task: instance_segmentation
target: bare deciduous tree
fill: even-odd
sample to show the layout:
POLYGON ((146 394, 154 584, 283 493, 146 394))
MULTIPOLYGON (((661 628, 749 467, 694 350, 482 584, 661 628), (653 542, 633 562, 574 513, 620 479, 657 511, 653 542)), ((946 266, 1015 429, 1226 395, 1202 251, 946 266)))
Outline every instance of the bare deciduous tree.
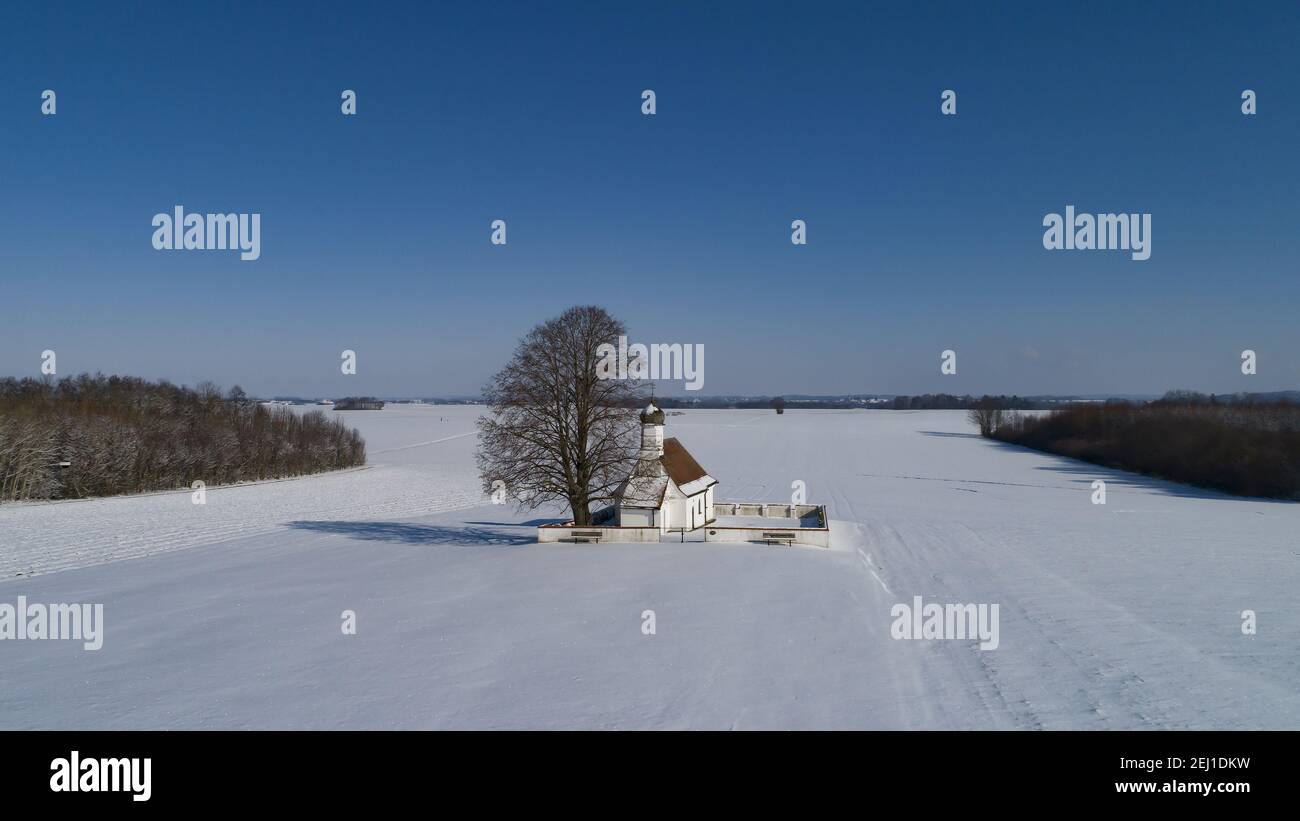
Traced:
POLYGON ((988 437, 1002 424, 1004 412, 996 403, 986 397, 975 407, 968 410, 968 419, 978 427, 981 436, 988 437))
POLYGON ((523 509, 534 509, 551 500, 567 503, 576 525, 591 525, 591 504, 609 501, 634 464, 638 435, 637 407, 642 383, 633 379, 601 379, 597 373, 601 344, 617 345, 619 336, 626 333, 623 324, 598 306, 577 306, 535 327, 521 339, 509 363, 490 380, 483 393, 491 413, 479 420, 478 464, 485 491, 491 493, 502 487, 523 509))

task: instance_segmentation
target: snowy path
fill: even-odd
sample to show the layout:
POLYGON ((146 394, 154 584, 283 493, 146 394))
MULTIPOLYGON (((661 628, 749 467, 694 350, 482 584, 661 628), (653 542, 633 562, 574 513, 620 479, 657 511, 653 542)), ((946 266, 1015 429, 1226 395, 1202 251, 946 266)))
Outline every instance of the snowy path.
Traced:
POLYGON ((778 494, 795 479, 805 480, 810 499, 827 498, 833 518, 860 523, 869 585, 892 591, 892 601, 909 602, 915 594, 939 603, 999 603, 1002 647, 982 653, 969 642, 892 642, 887 650, 904 670, 918 663, 926 680, 922 727, 1146 728, 1159 727, 1300 727, 1300 619, 1292 594, 1300 577, 1300 504, 1238 499, 993 443, 971 435, 961 414, 934 412, 867 414, 868 423, 840 425, 828 411, 821 419, 800 414, 755 417, 768 431, 760 447, 725 448, 730 429, 695 448, 705 465, 739 453, 738 474, 771 477, 768 488, 778 494), (1269 625, 1253 637, 1241 634, 1241 612, 1250 609, 1269 625), (1108 482, 1108 504, 1092 505, 1092 480, 1108 482), (771 435, 777 425, 788 435, 771 435))

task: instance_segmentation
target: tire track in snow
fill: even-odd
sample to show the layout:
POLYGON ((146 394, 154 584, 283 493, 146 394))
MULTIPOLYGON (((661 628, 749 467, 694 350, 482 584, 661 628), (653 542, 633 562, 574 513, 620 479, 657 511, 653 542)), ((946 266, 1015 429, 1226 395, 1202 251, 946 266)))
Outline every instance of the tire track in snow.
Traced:
POLYGON ((445 442, 476 435, 476 431, 469 432, 441 438, 422 442, 374 451, 375 455, 407 450, 445 442))

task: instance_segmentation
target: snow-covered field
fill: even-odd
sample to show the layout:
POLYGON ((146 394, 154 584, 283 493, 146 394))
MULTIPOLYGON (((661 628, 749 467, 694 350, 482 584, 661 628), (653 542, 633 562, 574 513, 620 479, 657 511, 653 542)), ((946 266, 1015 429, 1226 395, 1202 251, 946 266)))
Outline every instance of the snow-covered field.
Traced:
MULTIPOLYGON (((113 498, 0 506, 0 579, 33 575, 275 532, 294 519, 345 520, 378 517, 405 517, 471 507, 486 500, 479 489, 473 463, 474 421, 480 410, 463 406, 393 405, 382 411, 327 412, 362 430, 367 442, 368 465, 363 468, 294 479, 207 488, 207 504, 193 505, 189 490, 113 498)), ((325 410, 314 406, 301 406, 299 410, 325 410)))
POLYGON ((1300 728, 1300 618, 1294 601, 1300 574, 1300 505, 1232 498, 981 440, 958 412, 834 411, 696 411, 668 417, 668 428, 720 482, 718 499, 788 501, 794 480, 806 482, 809 503, 827 503, 837 539, 834 550, 694 543, 647 545, 536 545, 531 521, 555 513, 521 514, 483 499, 473 465, 475 407, 393 406, 346 415, 367 436, 371 467, 339 474, 209 491, 206 506, 193 506, 188 493, 0 507, 0 601, 101 602, 107 627, 102 650, 85 651, 79 642, 0 641, 0 727, 7 728, 805 728, 1300 728), (1000 646, 981 652, 974 640, 893 640, 890 608, 919 595, 927 602, 999 604, 1000 646), (1091 504, 1093 479, 1108 482, 1107 505, 1091 504), (1257 613, 1258 635, 1242 635, 1243 610, 1257 613), (356 611, 357 635, 340 631, 343 610, 356 611), (642 632, 645 610, 654 610, 655 635, 642 632))

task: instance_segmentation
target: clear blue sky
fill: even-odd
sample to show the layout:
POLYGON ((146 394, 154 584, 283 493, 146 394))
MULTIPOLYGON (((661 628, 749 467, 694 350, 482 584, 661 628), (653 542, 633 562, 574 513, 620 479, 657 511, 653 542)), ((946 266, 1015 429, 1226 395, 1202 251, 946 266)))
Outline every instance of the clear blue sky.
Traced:
POLYGON ((961 392, 1144 393, 1179 387, 1218 391, 1300 388, 1300 70, 1300 4, 1168 3, 495 3, 476 4, 26 4, 0 11, 0 375, 37 375, 41 350, 56 349, 60 375, 86 370, 242 386, 258 394, 474 394, 528 328, 574 304, 601 303, 628 324, 633 341, 699 343, 706 349, 704 393, 961 392), (178 204, 195 211, 261 213, 262 259, 243 263, 235 253, 154 251, 151 217, 178 204), (1121 252, 1045 252, 1041 219, 1069 204, 1088 212, 1151 212, 1153 256, 1142 263, 1121 252), (339 374, 339 351, 357 350, 360 374, 339 374), (1258 351, 1259 376, 1240 375, 1239 352, 1258 351), (508 246, 489 244, 490 221, 508 220, 508 246), (939 351, 958 351, 958 375, 940 376, 939 351), (958 91, 958 116, 940 115, 940 92, 958 91), (342 89, 358 91, 358 116, 340 114, 342 89), (791 245, 789 223, 807 220, 809 245, 791 245), (1259 114, 1240 114, 1240 92, 1257 91, 1259 114), (41 117, 40 92, 57 91, 57 115, 41 117), (657 115, 639 113, 644 88, 658 93, 657 115))

